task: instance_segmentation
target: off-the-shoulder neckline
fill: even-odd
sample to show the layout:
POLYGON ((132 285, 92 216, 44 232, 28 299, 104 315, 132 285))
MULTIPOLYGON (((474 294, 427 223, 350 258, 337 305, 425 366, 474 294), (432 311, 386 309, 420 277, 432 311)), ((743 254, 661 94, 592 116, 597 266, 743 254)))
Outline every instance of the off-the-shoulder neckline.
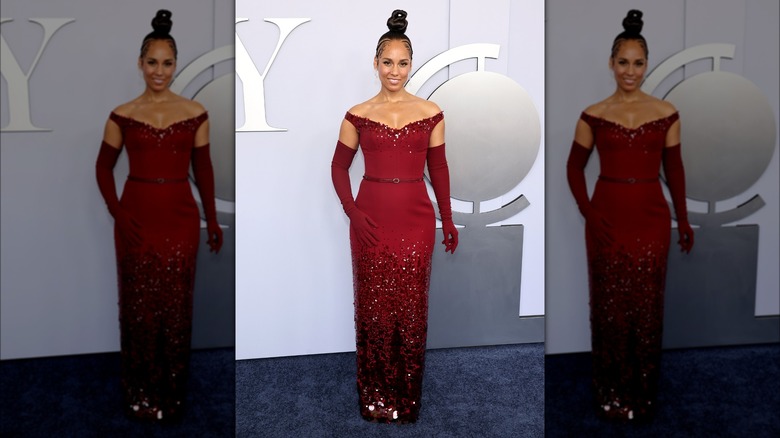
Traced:
POLYGON ((583 111, 580 118, 590 118, 598 120, 618 127, 625 130, 630 131, 634 131, 642 128, 647 125, 656 123, 668 120, 678 116, 678 112, 676 111, 671 114, 667 116, 651 120, 644 122, 633 128, 624 125, 617 122, 613 121, 597 116, 592 115, 587 113, 583 111))
POLYGON ((157 127, 147 122, 136 119, 131 117, 123 116, 114 112, 111 113, 112 115, 122 119, 128 120, 145 126, 151 129, 159 131, 165 131, 170 129, 175 126, 206 117, 207 117, 207 113, 206 111, 196 116, 191 117, 174 122, 163 128, 157 127))
POLYGON ((413 121, 409 122, 398 128, 394 128, 385 123, 381 122, 365 117, 354 114, 348 111, 347 114, 348 115, 355 118, 364 120, 387 128, 394 131, 400 131, 412 125, 422 123, 436 118, 443 115, 443 111, 440 111, 434 115, 413 121))

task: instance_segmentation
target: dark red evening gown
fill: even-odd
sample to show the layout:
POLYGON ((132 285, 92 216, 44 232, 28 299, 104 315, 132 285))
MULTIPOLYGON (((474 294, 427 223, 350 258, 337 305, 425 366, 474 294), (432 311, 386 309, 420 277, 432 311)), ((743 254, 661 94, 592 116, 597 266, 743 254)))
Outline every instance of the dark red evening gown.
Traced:
POLYGON ((630 129, 603 119, 582 113, 581 117, 592 129, 600 161, 600 174, 590 204, 611 224, 614 243, 601 245, 594 237, 593 230, 586 224, 586 240, 590 286, 590 313, 592 340, 593 380, 599 412, 608 417, 638 419, 653 413, 657 389, 662 341, 663 297, 671 228, 670 212, 658 178, 668 128, 679 118, 677 113, 630 129))
POLYGON ((436 222, 433 208, 422 180, 431 131, 443 118, 443 113, 408 124, 397 130, 380 123, 348 113, 345 118, 357 128, 365 162, 365 175, 355 201, 357 207, 377 223, 379 244, 373 247, 362 246, 352 231, 350 236, 353 265, 357 360, 357 382, 362 416, 380 421, 415 421, 419 414, 427 331, 428 291, 436 222))
POLYGON ((159 129, 133 119, 111 113, 110 117, 121 129, 129 162, 129 175, 119 203, 142 227, 143 244, 135 247, 127 244, 115 228, 115 240, 118 271, 122 372, 122 384, 125 395, 125 408, 131 416, 167 419, 181 415, 185 397, 191 336, 192 298, 200 225, 199 211, 191 192, 188 175, 195 134, 200 125, 207 119, 207 113, 175 123, 164 129, 159 129))

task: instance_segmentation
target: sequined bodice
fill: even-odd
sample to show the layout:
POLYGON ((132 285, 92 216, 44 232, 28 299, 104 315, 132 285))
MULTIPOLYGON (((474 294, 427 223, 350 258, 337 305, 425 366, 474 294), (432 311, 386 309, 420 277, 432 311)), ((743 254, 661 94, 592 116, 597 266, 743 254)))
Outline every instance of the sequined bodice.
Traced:
POLYGON ((127 117, 122 116, 112 112, 110 116, 111 120, 118 124, 121 130, 129 161, 130 175, 142 178, 167 178, 176 179, 187 178, 191 154, 194 143, 195 134, 200 125, 209 118, 206 112, 194 117, 173 123, 165 128, 157 128, 143 122, 127 117))
POLYGON ((392 128, 382 123, 363 117, 357 116, 347 112, 345 118, 357 129, 359 136, 359 141, 365 160, 365 174, 378 178, 420 178, 423 174, 431 131, 443 118, 444 113, 440 112, 433 116, 409 123, 398 129, 392 128))
POLYGON ((628 128, 617 123, 606 120, 583 112, 580 118, 591 127, 594 137, 594 141, 599 153, 601 175, 616 178, 654 178, 658 176, 668 129, 680 117, 677 112, 666 117, 647 122, 635 128, 628 128))

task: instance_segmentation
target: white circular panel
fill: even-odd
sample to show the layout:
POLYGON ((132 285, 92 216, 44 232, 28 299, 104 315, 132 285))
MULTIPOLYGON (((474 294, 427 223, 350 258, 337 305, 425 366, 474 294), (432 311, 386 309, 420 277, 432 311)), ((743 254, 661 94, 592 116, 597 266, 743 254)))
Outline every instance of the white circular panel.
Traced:
POLYGON ((429 98, 438 104, 445 113, 447 154, 451 178, 451 193, 454 198, 477 202, 492 199, 502 195, 514 188, 529 172, 538 154, 541 137, 541 126, 538 113, 528 93, 518 84, 508 77, 492 72, 479 71, 460 75, 442 84, 429 98))
POLYGON ((713 202, 728 199, 740 194, 754 184, 767 168, 774 150, 776 130, 772 110, 766 98, 753 83, 741 76, 727 72, 718 71, 699 74, 683 81, 670 91, 666 98, 678 108, 681 116, 682 129, 681 133, 682 153, 685 166, 688 198, 713 202))

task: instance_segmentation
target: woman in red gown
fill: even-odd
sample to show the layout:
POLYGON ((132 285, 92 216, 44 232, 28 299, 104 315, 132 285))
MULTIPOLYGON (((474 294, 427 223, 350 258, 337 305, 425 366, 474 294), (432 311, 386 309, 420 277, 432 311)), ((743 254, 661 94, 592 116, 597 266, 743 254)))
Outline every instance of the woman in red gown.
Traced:
POLYGON ((659 182, 659 169, 662 163, 675 209, 679 233, 679 246, 688 253, 693 245, 693 232, 687 220, 684 174, 680 151, 680 123, 678 113, 672 105, 642 92, 640 86, 647 68, 647 43, 640 33, 643 24, 641 11, 631 10, 623 22, 624 30, 614 41, 610 62, 616 83, 616 90, 610 97, 585 109, 576 127, 575 136, 567 166, 567 176, 572 193, 585 220, 590 289, 590 310, 594 391, 598 414, 607 418, 636 419, 649 417, 654 412, 662 341, 663 298, 671 223, 670 213, 659 182), (599 148, 600 174, 592 198, 588 197, 583 170, 594 145, 599 148))
POLYGON ((352 252, 357 356, 357 385, 362 417, 372 421, 414 422, 419 414, 427 327, 428 290, 435 233, 435 215, 422 177, 426 161, 439 208, 446 251, 454 252, 457 245, 457 229, 453 226, 449 192, 449 174, 445 155, 443 114, 437 105, 408 93, 403 87, 411 70, 412 54, 411 42, 405 34, 407 24, 405 11, 395 10, 388 21, 389 31, 379 39, 373 63, 382 87, 377 95, 349 110, 342 124, 332 164, 333 184, 350 221, 350 239, 352 252), (365 158, 365 172, 357 198, 353 200, 348 171, 359 144, 365 158))
POLYGON ((213 172, 209 154, 209 131, 207 114, 201 104, 176 95, 168 88, 176 68, 176 43, 169 33, 172 24, 169 11, 160 10, 152 21, 153 31, 144 38, 137 64, 146 84, 144 93, 133 100, 117 107, 109 116, 96 166, 98 187, 115 222, 115 238, 119 291, 119 313, 121 337, 122 379, 126 412, 132 417, 162 420, 180 417, 184 403, 190 347, 193 285, 200 230, 200 216, 187 179, 190 161, 206 216, 210 250, 218 252, 222 243, 222 233, 216 219, 213 172), (129 172, 120 200, 116 194, 113 169, 124 144, 128 154, 129 172))

